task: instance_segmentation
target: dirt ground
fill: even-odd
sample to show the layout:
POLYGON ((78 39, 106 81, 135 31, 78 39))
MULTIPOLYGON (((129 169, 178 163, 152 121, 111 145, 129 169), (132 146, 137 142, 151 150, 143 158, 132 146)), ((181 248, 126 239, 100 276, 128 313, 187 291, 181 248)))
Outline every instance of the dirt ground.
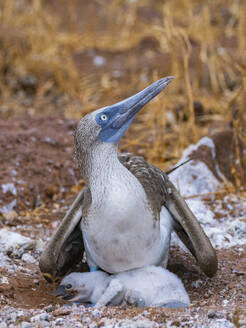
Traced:
MULTIPOLYGON (((0 188, 1 206, 11 203, 15 198, 17 202, 9 214, 1 213, 1 228, 6 227, 34 239, 47 240, 59 223, 76 194, 83 185, 73 157, 73 131, 76 125, 76 121, 58 117, 45 117, 37 118, 23 117, 6 120, 2 120, 0 132, 0 151, 2 155, 0 181, 0 185, 14 184, 15 190, 11 189, 6 192, 0 188)), ((94 323, 98 321, 98 326, 102 326, 105 318, 123 319, 139 317, 146 318, 163 326, 168 322, 172 326, 183 326, 192 327, 199 322, 209 326, 216 320, 224 323, 225 327, 230 323, 234 323, 236 327, 244 327, 246 311, 245 305, 246 293, 245 283, 246 267, 245 255, 246 245, 218 250, 219 268, 217 274, 211 279, 207 278, 199 269, 191 255, 176 247, 172 247, 168 268, 179 276, 183 281, 191 300, 191 308, 184 310, 170 310, 158 308, 131 309, 127 307, 115 308, 107 308, 94 319, 91 309, 85 310, 83 306, 83 318, 87 315, 94 323)), ((25 310, 19 318, 19 322, 28 321, 33 317, 33 310, 49 313, 51 323, 58 318, 63 318, 67 323, 76 315, 71 307, 64 307, 65 302, 57 300, 49 293, 56 287, 47 283, 40 274, 37 262, 40 253, 32 252, 36 263, 26 263, 16 257, 9 255, 12 265, 16 265, 15 270, 1 269, 1 276, 7 278, 8 284, 5 280, 0 283, 1 300, 1 309, 13 308, 25 310)))

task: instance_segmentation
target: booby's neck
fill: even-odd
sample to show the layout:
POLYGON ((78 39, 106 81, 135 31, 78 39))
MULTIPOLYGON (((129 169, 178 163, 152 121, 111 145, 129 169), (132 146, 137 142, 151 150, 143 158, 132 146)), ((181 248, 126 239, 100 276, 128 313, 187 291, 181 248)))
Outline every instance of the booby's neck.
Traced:
POLYGON ((86 155, 86 160, 84 164, 83 171, 84 177, 92 193, 96 187, 96 192, 102 191, 99 189, 105 189, 110 183, 114 179, 118 179, 121 171, 125 172, 126 168, 121 164, 118 158, 118 148, 116 144, 110 143, 103 143, 99 142, 95 145, 94 145, 86 155))

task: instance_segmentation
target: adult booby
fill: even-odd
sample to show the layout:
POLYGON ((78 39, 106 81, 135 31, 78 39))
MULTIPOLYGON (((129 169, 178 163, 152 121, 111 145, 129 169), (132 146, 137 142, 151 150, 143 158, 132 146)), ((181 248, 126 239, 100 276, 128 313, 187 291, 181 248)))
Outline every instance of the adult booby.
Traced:
POLYGON ((116 104, 93 111, 82 118, 79 123, 75 135, 75 152, 82 175, 86 182, 86 186, 80 192, 58 228, 45 248, 40 259, 40 270, 48 280, 62 277, 81 261, 85 249, 87 257, 87 262, 91 271, 100 268, 109 273, 116 273, 149 265, 161 265, 166 266, 169 249, 171 231, 174 229, 180 238, 195 257, 206 275, 210 277, 214 275, 217 269, 217 259, 215 251, 197 220, 166 174, 156 167, 148 163, 141 157, 124 154, 118 154, 118 143, 135 117, 142 107, 158 94, 172 81, 174 77, 166 77, 157 81, 138 93, 116 104))

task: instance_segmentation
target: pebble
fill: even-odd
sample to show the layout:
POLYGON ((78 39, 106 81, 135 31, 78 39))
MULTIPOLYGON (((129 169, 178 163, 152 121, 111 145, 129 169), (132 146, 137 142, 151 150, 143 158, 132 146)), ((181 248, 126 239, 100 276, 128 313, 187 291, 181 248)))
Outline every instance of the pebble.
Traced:
POLYGON ((49 322, 50 320, 50 316, 46 313, 41 313, 40 316, 40 320, 47 321, 49 322))
POLYGON ((21 323, 21 328, 32 328, 32 327, 31 323, 27 322, 26 323, 25 321, 21 323))
POLYGON ((216 317, 216 311, 212 310, 209 310, 207 314, 208 318, 212 319, 216 317))
POLYGON ((29 75, 21 76, 18 81, 20 87, 25 90, 28 94, 31 94, 35 92, 37 87, 37 80, 35 76, 30 74, 29 75))
POLYGON ((0 284, 9 284, 8 278, 4 276, 0 279, 0 284))
POLYGON ((61 318, 57 318, 54 323, 55 323, 56 326, 59 326, 63 324, 64 323, 64 319, 61 318))
POLYGON ((17 311, 16 316, 18 318, 22 317, 23 315, 24 317, 24 311, 20 310, 21 311, 17 311))
POLYGON ((34 257, 28 253, 24 253, 22 256, 22 260, 27 263, 35 263, 36 261, 34 257))
POLYGON ((50 320, 50 316, 45 312, 46 313, 42 313, 32 317, 31 320, 31 322, 38 321, 45 321, 49 322, 50 320))
POLYGON ((45 310, 45 311, 49 313, 53 311, 53 307, 54 306, 50 305, 46 307, 45 310))
POLYGON ((16 226, 18 223, 18 217, 17 213, 13 210, 7 213, 3 213, 4 219, 5 217, 6 224, 10 225, 11 226, 16 226))
POLYGON ((7 324, 5 322, 1 322, 0 324, 0 328, 7 328, 7 324))
POLYGON ((95 317, 100 317, 101 313, 102 312, 97 309, 96 309, 92 311, 92 315, 95 317))

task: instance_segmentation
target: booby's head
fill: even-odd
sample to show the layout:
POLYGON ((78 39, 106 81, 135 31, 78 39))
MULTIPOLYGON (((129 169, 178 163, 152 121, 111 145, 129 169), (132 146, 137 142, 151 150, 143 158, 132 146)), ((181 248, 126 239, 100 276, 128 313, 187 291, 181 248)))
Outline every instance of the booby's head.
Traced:
POLYGON ((78 154, 82 147, 85 152, 89 147, 93 146, 93 143, 109 143, 118 144, 121 139, 137 114, 141 109, 146 104, 163 90, 173 79, 171 76, 160 79, 138 93, 122 101, 110 106, 102 108, 88 114, 80 120, 75 136, 76 153, 78 154))
POLYGON ((64 278, 59 285, 54 293, 52 292, 55 296, 69 301, 82 303, 87 302, 95 302, 94 298, 95 290, 99 285, 104 289, 106 288, 108 275, 100 270, 95 272, 83 272, 85 273, 75 272, 71 273, 64 278))

